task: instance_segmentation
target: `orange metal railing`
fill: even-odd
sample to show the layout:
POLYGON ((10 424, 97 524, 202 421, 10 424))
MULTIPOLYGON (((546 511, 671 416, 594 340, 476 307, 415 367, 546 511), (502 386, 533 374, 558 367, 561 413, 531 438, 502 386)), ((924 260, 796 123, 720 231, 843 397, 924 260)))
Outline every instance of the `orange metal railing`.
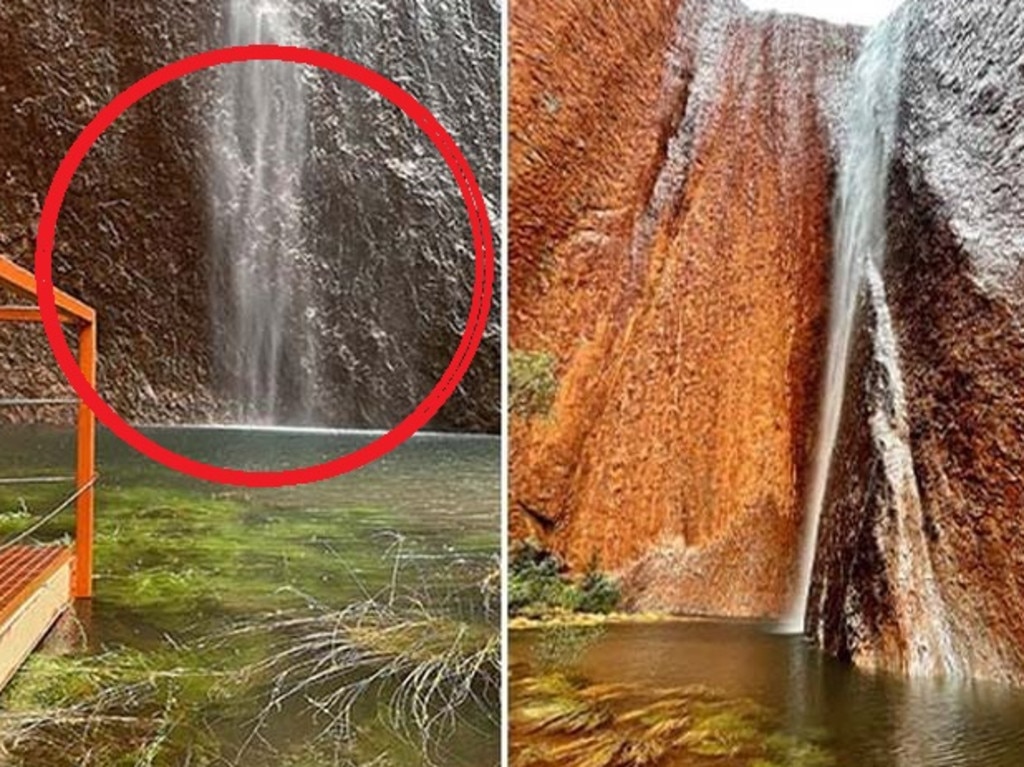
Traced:
MULTIPOLYGON (((96 426, 94 413, 83 403, 79 401, 77 416, 76 455, 74 503, 76 516, 74 593, 77 598, 92 597, 93 567, 95 455, 96 426)), ((97 353, 97 331, 95 310, 62 291, 54 290, 59 315, 63 323, 77 330, 78 338, 78 365, 91 386, 96 387, 97 353)), ((25 298, 36 299, 36 281, 32 273, 0 254, 0 285, 25 298)), ((36 306, 0 306, 0 322, 34 323, 43 321, 36 306)), ((25 400, 29 405, 37 401, 25 400)))

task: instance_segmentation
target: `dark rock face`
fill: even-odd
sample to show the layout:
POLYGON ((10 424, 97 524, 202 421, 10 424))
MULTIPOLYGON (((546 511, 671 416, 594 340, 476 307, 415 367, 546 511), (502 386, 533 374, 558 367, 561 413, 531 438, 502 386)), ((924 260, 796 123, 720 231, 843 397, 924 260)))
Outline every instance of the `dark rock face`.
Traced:
POLYGON ((1024 9, 1017 3, 990 1, 915 0, 907 5, 897 138, 888 191, 888 240, 884 268, 866 280, 839 440, 821 530, 810 610, 811 631, 830 652, 862 664, 910 673, 981 677, 1024 683, 1024 442, 1024 364, 1024 236, 1024 130, 1019 116, 1024 113, 1024 9))
MULTIPOLYGON (((307 318, 321 352, 311 421, 328 426, 387 427, 407 415, 440 377, 456 348, 471 297, 474 264, 470 231, 455 182, 426 137, 394 108, 352 83, 313 73, 310 80, 308 157, 303 168, 307 257, 317 291, 307 318)), ((224 353, 216 349, 213 302, 225 299, 210 260, 210 127, 219 105, 216 72, 203 72, 167 86, 130 109, 89 154, 77 175, 61 216, 54 270, 57 285, 97 306, 100 325, 100 388, 123 417, 140 422, 232 421, 238 407, 227 401, 224 353)), ((111 3, 7 2, 0 7, 0 162, 5 172, 0 202, 0 251, 31 267, 35 222, 53 172, 67 147, 101 106, 135 80, 176 58, 225 44, 221 3, 111 3)), ((462 149, 480 182, 495 224, 500 206, 500 10, 491 0, 450 0, 422 15, 418 3, 356 4, 293 0, 290 8, 300 19, 304 44, 355 59, 397 81, 434 112, 462 149)), ((463 384, 433 422, 433 428, 497 431, 499 423, 500 338, 496 297, 485 341, 463 384)), ((2 395, 41 396, 63 388, 39 329, 0 328, 2 395)), ((285 381, 284 399, 299 397, 299 381, 285 381)))
MULTIPOLYGON (((313 121, 308 143, 319 148, 306 175, 323 181, 307 190, 313 252, 319 254, 318 277, 327 288, 320 294, 322 347, 333 351, 324 366, 323 408, 336 423, 390 425, 411 411, 441 377, 459 343, 470 306, 474 277, 473 241, 462 198, 450 170, 425 134, 398 110, 361 86, 329 74, 320 78, 310 109, 313 121)), ((395 4, 366 4, 368 10, 355 12, 345 4, 324 1, 306 35, 322 48, 353 58, 391 77, 431 109, 465 154, 486 198, 492 227, 500 229, 501 142, 501 18, 497 0, 444 0, 424 14, 422 4, 411 0, 395 4)), ((434 422, 437 428, 498 431, 500 427, 500 280, 496 280, 490 323, 478 355, 461 386, 434 422)), ((495 239, 495 265, 501 252, 495 239)))
POLYGON ((536 535, 580 568, 596 555, 604 567, 622 572, 634 607, 738 616, 777 615, 785 608, 795 559, 816 409, 830 246, 835 97, 859 45, 860 31, 797 17, 750 13, 737 3, 705 1, 639 3, 623 9, 537 1, 513 4, 511 95, 511 343, 513 350, 548 353, 557 360, 558 391, 550 414, 512 417, 511 450, 513 535, 536 535))
MULTIPOLYGON (((127 113, 95 147, 76 176, 61 218, 54 260, 55 284, 97 306, 100 320, 101 389, 123 415, 143 421, 198 420, 217 411, 210 383, 211 364, 203 235, 206 225, 204 178, 193 171, 202 164, 204 102, 209 103, 211 79, 196 78, 164 88, 127 113)), ((79 132, 102 106, 125 87, 169 60, 217 45, 216 4, 179 4, 174 12, 158 4, 136 3, 115 7, 108 3, 8 2, 0 6, 0 134, 0 163, 5 171, 0 203, 0 250, 28 268, 32 266, 36 220, 57 163, 79 132)), ((65 390, 40 328, 2 328, 2 390, 6 396, 40 396, 65 390)), ((37 415, 5 411, 0 418, 37 415)))

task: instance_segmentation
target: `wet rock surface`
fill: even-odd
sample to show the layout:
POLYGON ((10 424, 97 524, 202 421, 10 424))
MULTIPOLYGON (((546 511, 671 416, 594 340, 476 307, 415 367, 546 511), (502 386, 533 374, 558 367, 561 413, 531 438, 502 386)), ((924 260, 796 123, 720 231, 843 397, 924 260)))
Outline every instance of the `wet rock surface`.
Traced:
MULTIPOLYGON (((307 321, 322 351, 312 409, 297 401, 307 389, 295 378, 284 381, 282 418, 335 426, 387 428, 409 413, 442 375, 459 341, 471 297, 474 268, 472 243, 457 186, 429 142, 410 121, 356 86, 326 75, 310 76, 309 153, 304 170, 305 227, 310 232, 302 262, 314 271, 315 301, 291 321, 290 334, 307 321)), ((209 132, 218 104, 216 72, 205 72, 166 86, 129 110, 97 144, 80 168, 62 212, 53 268, 57 285, 95 305, 100 313, 100 390, 124 417, 139 422, 236 421, 239 408, 225 391, 232 375, 217 347, 214 303, 223 299, 209 256, 211 226, 209 132)), ((115 5, 97 1, 77 4, 12 2, 0 6, 0 164, 4 169, 0 208, 0 251, 31 268, 35 225, 53 171, 78 132, 111 97, 144 75, 187 54, 225 45, 221 2, 115 5)), ((460 146, 478 178, 495 224, 500 206, 500 11, 491 0, 451 0, 423 15, 415 2, 348 4, 297 1, 288 4, 301 20, 302 43, 365 63, 402 85, 432 110, 460 146)), ((500 334, 496 307, 479 354, 459 389, 431 425, 436 429, 497 431, 500 420, 500 334)), ((65 391, 40 330, 0 328, 2 396, 39 396, 65 391)), ((10 410, 0 418, 25 419, 29 414, 10 410)))
MULTIPOLYGON (((202 238, 206 222, 204 180, 190 169, 201 167, 203 102, 211 96, 209 78, 167 86, 125 115, 96 146, 79 170, 63 211, 53 265, 55 285, 94 304, 99 310, 102 390, 122 414, 145 421, 203 420, 217 410, 210 384, 211 363, 202 238)), ((99 109, 125 87, 169 60, 216 45, 216 4, 177 3, 176 12, 146 2, 117 8, 101 1, 76 4, 13 2, 0 6, 0 28, 4 29, 0 58, 0 162, 4 169, 0 208, 0 251, 31 269, 37 219, 51 179, 64 152, 99 109)), ((3 341, 2 390, 5 396, 40 397, 68 392, 39 327, 0 327, 3 341)), ((0 411, 0 418, 35 418, 37 411, 0 411)), ((40 414, 61 421, 67 410, 40 414)))
POLYGON ((634 608, 742 616, 775 615, 784 610, 796 555, 813 433, 826 308, 836 97, 858 47, 861 31, 790 16, 750 13, 736 2, 646 2, 626 11, 533 1, 512 7, 510 288, 512 349, 555 357, 557 389, 550 412, 512 416, 511 437, 513 535, 538 537, 580 569, 593 558, 622 575, 634 608))
POLYGON ((1019 54, 1024 44, 1024 13, 1016 2, 914 2, 906 5, 907 21, 897 143, 890 174, 885 267, 865 283, 840 436, 830 481, 810 607, 811 631, 830 652, 864 665, 915 674, 941 674, 1024 682, 1024 521, 1020 515, 1024 466, 1024 408, 1020 402, 1024 386, 1024 282, 1020 268, 1024 254, 1024 138, 1019 117, 1024 107, 1024 75, 1019 54))

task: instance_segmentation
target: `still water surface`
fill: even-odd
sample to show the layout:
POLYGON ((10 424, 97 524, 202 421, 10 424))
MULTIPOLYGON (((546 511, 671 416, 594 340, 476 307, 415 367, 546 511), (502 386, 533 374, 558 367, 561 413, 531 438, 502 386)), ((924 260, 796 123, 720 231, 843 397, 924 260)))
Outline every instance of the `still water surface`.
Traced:
MULTIPOLYGON (((694 622, 653 625, 621 625, 592 630, 563 661, 571 672, 594 684, 627 684, 654 689, 707 685, 733 698, 750 698, 772 709, 788 733, 822 742, 840 767, 1018 767, 1024 763, 1024 692, 997 685, 902 679, 887 675, 861 672, 813 650, 802 638, 773 634, 770 627, 755 624, 694 622)), ((544 631, 512 632, 512 678, 522 678, 538 672, 538 658, 547 656, 543 647, 552 637, 544 631)))

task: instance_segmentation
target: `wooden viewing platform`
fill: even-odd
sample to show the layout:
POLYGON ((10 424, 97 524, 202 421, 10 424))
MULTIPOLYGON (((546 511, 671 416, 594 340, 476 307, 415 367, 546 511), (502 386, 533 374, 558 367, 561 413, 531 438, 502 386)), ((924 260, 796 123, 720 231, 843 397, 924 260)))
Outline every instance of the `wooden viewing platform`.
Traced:
MULTIPOLYGON (((73 492, 61 504, 6 540, 0 540, 0 691, 4 688, 61 615, 69 609, 76 598, 89 598, 92 594, 92 561, 95 467, 95 418, 90 409, 76 399, 69 402, 77 403, 77 429, 74 483, 73 492), (73 504, 75 513, 75 539, 72 545, 35 544, 31 537, 47 523, 73 504)), ((96 314, 92 308, 58 290, 55 295, 60 321, 78 333, 78 365, 92 387, 96 381, 96 314)), ((0 288, 22 298, 36 300, 36 283, 33 274, 0 254, 0 288)), ((40 311, 33 305, 0 305, 0 322, 41 323, 40 311)), ((0 405, 23 408, 67 401, 44 398, 36 399, 4 398, 0 405)), ((0 477, 3 485, 30 484, 67 479, 58 477, 0 477)))
POLYGON ((48 546, 13 546, 0 553, 0 690, 6 685, 49 629, 71 604, 74 597, 72 591, 74 553, 71 547, 62 545, 48 546))

